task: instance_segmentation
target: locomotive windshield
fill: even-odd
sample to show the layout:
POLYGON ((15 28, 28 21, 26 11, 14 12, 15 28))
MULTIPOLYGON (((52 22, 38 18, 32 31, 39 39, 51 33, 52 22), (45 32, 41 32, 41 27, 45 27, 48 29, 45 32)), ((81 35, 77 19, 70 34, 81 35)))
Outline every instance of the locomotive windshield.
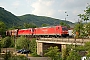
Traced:
POLYGON ((64 31, 68 31, 68 30, 66 27, 62 27, 63 32, 64 31))

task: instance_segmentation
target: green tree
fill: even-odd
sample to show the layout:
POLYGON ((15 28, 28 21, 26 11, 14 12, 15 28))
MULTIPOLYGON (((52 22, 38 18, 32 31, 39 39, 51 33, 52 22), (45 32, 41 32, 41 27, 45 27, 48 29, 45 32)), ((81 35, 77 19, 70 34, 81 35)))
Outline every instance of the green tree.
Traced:
POLYGON ((24 23, 24 28, 35 28, 37 26, 33 23, 24 23))
POLYGON ((67 48, 63 48, 62 51, 62 60, 65 60, 67 56, 66 49, 67 48))
MULTIPOLYGON (((84 29, 81 29, 79 32, 81 33, 82 37, 87 37, 90 33, 90 29, 89 31, 90 27, 90 24, 87 23, 88 20, 90 20, 90 5, 88 3, 88 7, 87 5, 86 10, 84 10, 84 14, 80 14, 78 15, 81 19, 81 21, 86 21, 86 25, 85 23, 83 27, 84 29), (82 30, 83 32, 80 31, 82 30)), ((79 28, 78 27, 78 29, 79 29, 79 28)), ((79 33, 79 35, 80 35, 80 34, 79 33)))
POLYGON ((2 39, 2 43, 4 48, 7 48, 11 46, 11 38, 10 37, 6 37, 2 39))
POLYGON ((37 52, 37 46, 36 39, 33 39, 31 40, 29 46, 30 44, 29 48, 31 52, 36 54, 37 52))
POLYGON ((61 27, 62 26, 67 26, 65 27, 69 28, 71 27, 67 24, 63 22, 60 22, 61 27))
POLYGON ((88 52, 84 55, 87 57, 87 60, 90 60, 89 58, 90 56, 90 42, 86 42, 84 46, 80 46, 74 47, 76 48, 73 50, 77 51, 81 51, 88 52))
POLYGON ((87 50, 85 51, 89 51, 90 49, 90 42, 86 42, 84 46, 84 48, 87 50))
POLYGON ((43 27, 49 26, 49 24, 42 24, 42 28, 43 27))
POLYGON ((74 50, 79 51, 85 51, 86 50, 84 46, 75 46, 74 50))
POLYGON ((88 4, 88 7, 87 5, 86 10, 84 10, 85 13, 84 16, 85 14, 84 21, 88 22, 86 21, 89 20, 90 20, 90 4, 88 4))
POLYGON ((66 45, 66 48, 63 48, 62 51, 62 60, 66 60, 68 56, 70 51, 74 49, 75 49, 75 45, 71 44, 72 45, 66 45))
POLYGON ((82 20, 87 22, 88 19, 89 21, 89 17, 85 14, 80 14, 78 15, 81 19, 82 20))
MULTIPOLYGON (((86 52, 87 50, 88 53, 86 54, 87 58, 89 58, 90 56, 90 42, 86 42, 84 46, 86 52)), ((88 60, 89 60, 90 59, 88 59, 88 60)))
POLYGON ((10 47, 14 47, 15 45, 15 37, 13 36, 11 36, 11 43, 10 47))
POLYGON ((57 58, 60 54, 58 47, 57 46, 55 47, 51 47, 47 49, 49 50, 46 50, 44 56, 51 57, 52 60, 57 60, 57 58))
POLYGON ((6 46, 10 47, 14 47, 14 42, 15 44, 14 39, 10 38, 12 37, 7 36, 6 37, 1 39, 1 47, 6 47, 6 46), (7 46, 7 44, 8 44, 8 45, 7 46))
POLYGON ((85 8, 87 9, 83 11, 86 12, 84 14, 80 14, 78 15, 81 19, 82 20, 86 21, 86 24, 89 19, 90 15, 90 5, 89 5, 85 8))
POLYGON ((17 29, 21 29, 23 27, 21 26, 11 26, 13 27, 9 28, 9 30, 17 29))
POLYGON ((4 35, 6 28, 6 26, 4 22, 0 21, 0 35, 4 36, 5 34, 4 35))
POLYGON ((0 41, 0 54, 1 52, 1 39, 0 41))
POLYGON ((84 29, 86 36, 90 36, 90 22, 86 24, 84 24, 84 28, 86 29, 84 29))
POLYGON ((83 23, 81 23, 81 20, 79 23, 75 24, 74 29, 75 30, 73 30, 76 35, 77 38, 82 37, 83 37, 84 32, 83 23), (79 34, 76 33, 77 31, 78 33, 79 34))
POLYGON ((22 49, 23 48, 28 49, 28 45, 30 41, 28 40, 26 40, 28 39, 23 36, 20 37, 19 36, 16 40, 16 46, 18 49, 22 49))
POLYGON ((8 60, 9 55, 7 53, 7 48, 10 47, 11 43, 11 38, 10 37, 6 37, 2 39, 2 43, 4 48, 6 48, 6 53, 4 59, 7 60, 8 60))
POLYGON ((66 60, 81 60, 81 56, 79 55, 77 51, 71 50, 69 53, 69 54, 66 60))

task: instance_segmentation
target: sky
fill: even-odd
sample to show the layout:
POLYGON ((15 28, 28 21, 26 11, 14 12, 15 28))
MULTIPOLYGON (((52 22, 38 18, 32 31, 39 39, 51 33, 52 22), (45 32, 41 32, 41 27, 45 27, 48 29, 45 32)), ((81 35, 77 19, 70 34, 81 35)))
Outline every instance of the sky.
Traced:
POLYGON ((2 7, 6 10, 12 13, 17 16, 21 16, 27 14, 31 14, 39 16, 45 16, 54 18, 59 19, 65 20, 65 17, 67 21, 73 22, 77 22, 79 18, 77 15, 79 14, 83 14, 85 9, 86 9, 86 5, 87 7, 89 3, 90 5, 90 0, 0 0, 0 7, 2 7))

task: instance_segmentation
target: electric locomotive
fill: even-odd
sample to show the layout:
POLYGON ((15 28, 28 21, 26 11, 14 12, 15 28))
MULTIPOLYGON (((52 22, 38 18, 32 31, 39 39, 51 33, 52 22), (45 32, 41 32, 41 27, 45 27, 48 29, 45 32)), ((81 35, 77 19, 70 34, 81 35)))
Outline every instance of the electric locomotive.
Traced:
POLYGON ((9 35, 20 35, 18 36, 25 35, 36 36, 36 37, 40 36, 41 37, 55 37, 66 36, 64 37, 69 36, 68 30, 67 27, 58 25, 59 26, 53 26, 43 27, 35 28, 21 29, 10 30, 6 31, 6 34, 9 35))

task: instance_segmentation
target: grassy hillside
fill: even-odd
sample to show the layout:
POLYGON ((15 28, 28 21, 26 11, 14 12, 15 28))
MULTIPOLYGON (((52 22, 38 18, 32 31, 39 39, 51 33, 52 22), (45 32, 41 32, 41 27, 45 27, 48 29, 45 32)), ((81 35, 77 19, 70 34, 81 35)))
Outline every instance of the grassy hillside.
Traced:
POLYGON ((18 26, 20 21, 21 21, 19 18, 10 12, 6 11, 4 8, 0 7, 0 21, 2 21, 9 27, 11 27, 13 25, 17 25, 18 26), (17 24, 17 22, 18 22, 18 23, 17 24))
POLYGON ((39 26, 41 26, 43 24, 56 25, 60 24, 60 22, 64 22, 68 24, 74 24, 72 22, 61 20, 49 17, 43 16, 38 16, 29 14, 25 14, 27 15, 19 16, 19 17, 22 21, 26 23, 31 23, 29 22, 34 23, 39 26))
POLYGON ((71 24, 73 23, 68 21, 62 20, 61 20, 49 17, 43 16, 38 16, 30 14, 28 14, 21 16, 16 16, 10 12, 1 7, 0 8, 0 21, 3 21, 6 25, 7 27, 18 26, 23 26, 24 23, 33 23, 37 25, 37 26, 41 26, 43 24, 56 25, 60 24, 60 22, 64 22, 70 24, 71 24))

